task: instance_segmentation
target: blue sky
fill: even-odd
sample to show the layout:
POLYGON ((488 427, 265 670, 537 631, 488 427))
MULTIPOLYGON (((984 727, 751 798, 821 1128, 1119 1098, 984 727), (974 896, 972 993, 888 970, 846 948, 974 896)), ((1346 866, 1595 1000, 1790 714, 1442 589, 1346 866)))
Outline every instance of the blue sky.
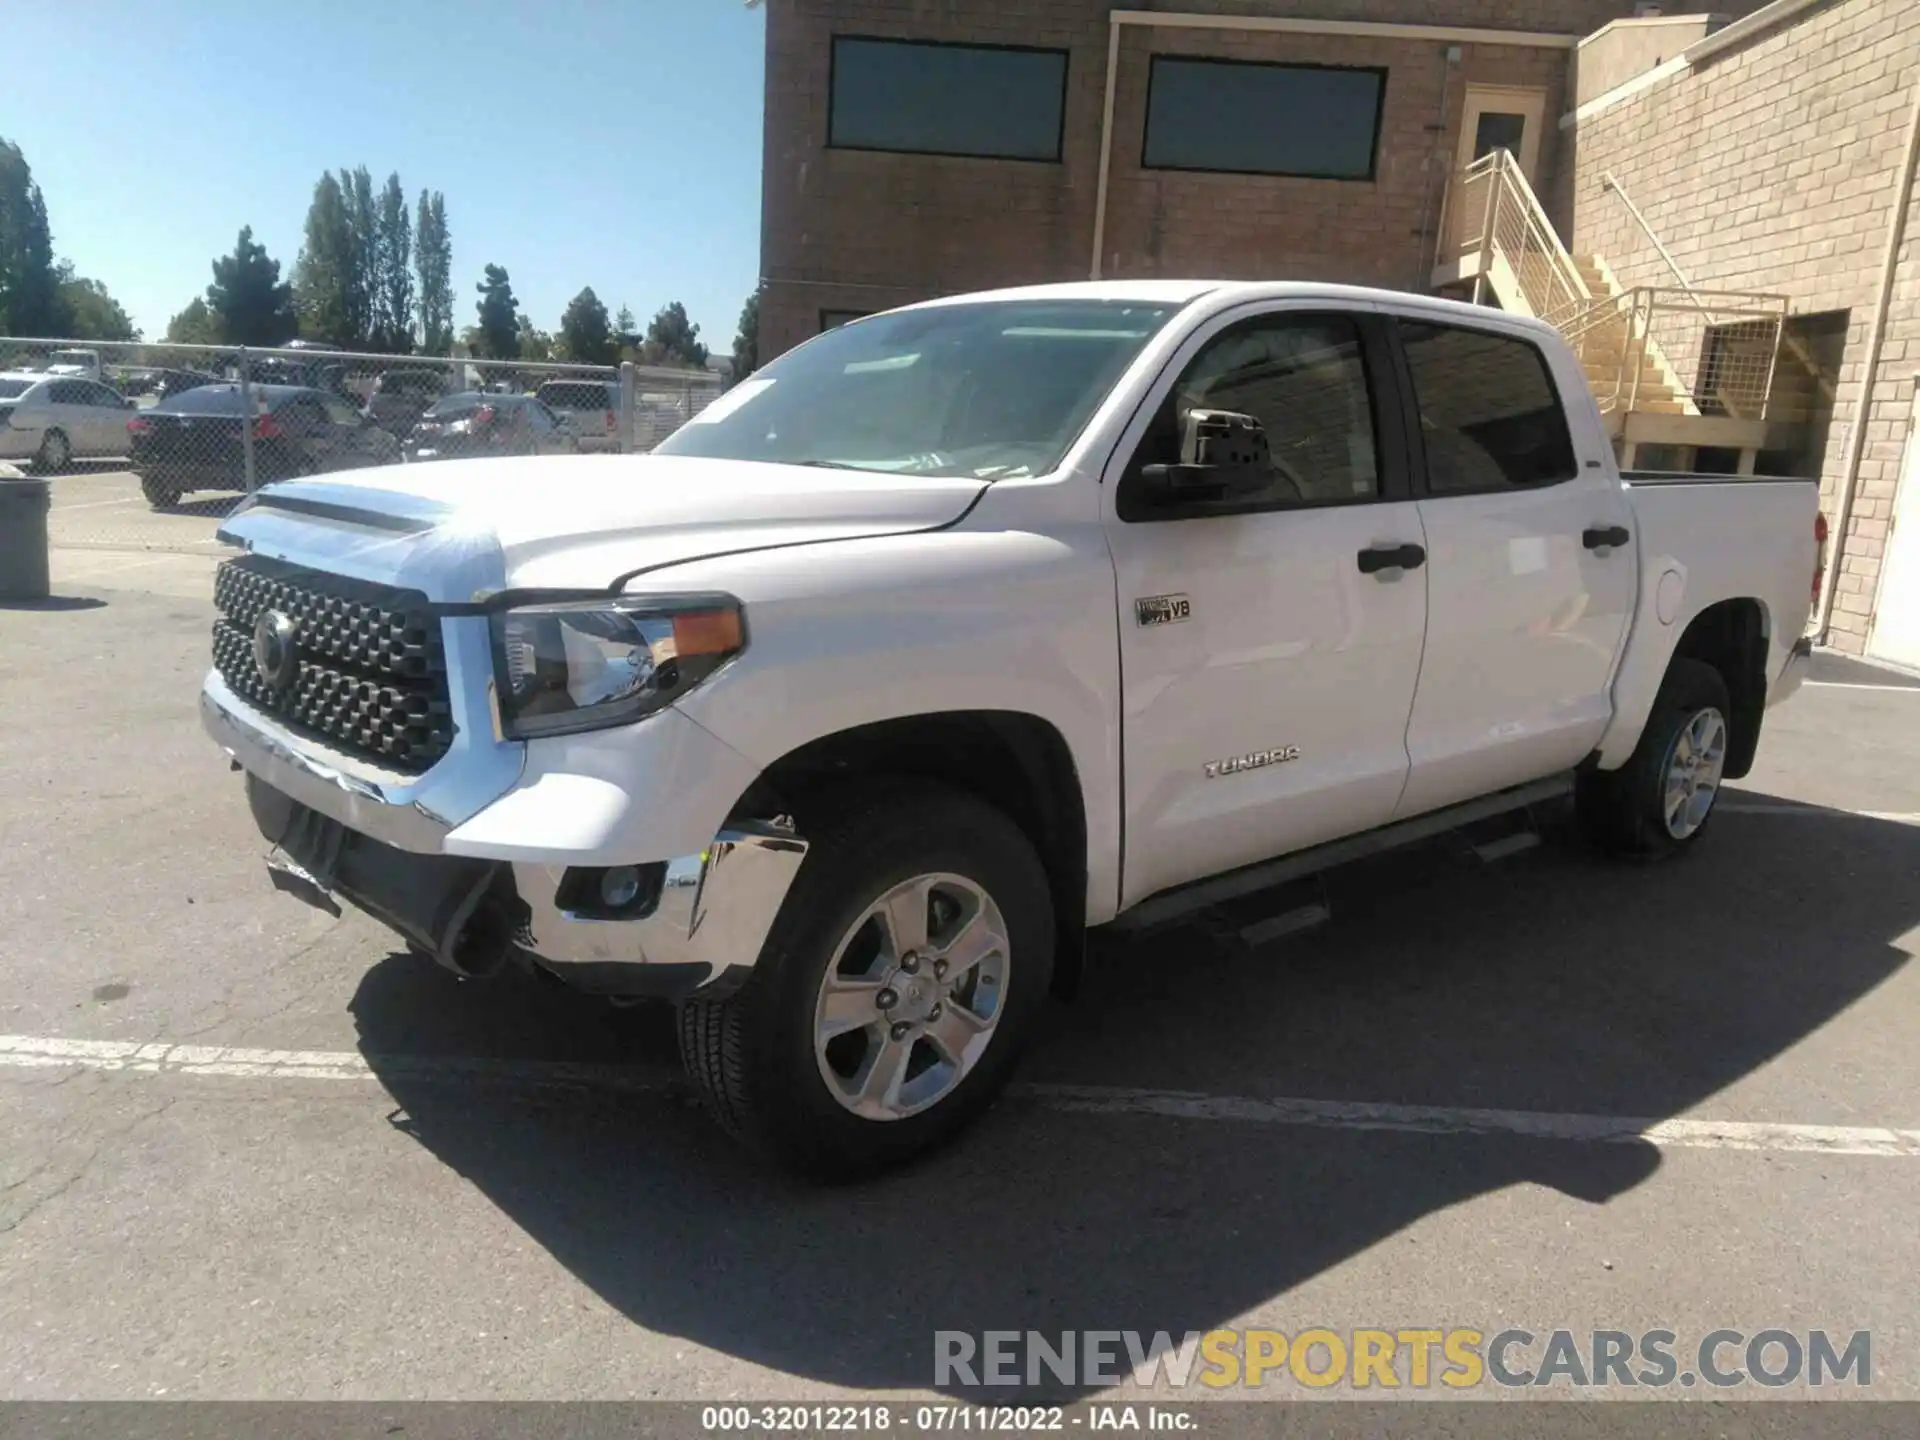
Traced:
POLYGON ((246 223, 290 278, 313 185, 324 169, 366 164, 378 186, 396 169, 412 202, 423 185, 444 192, 453 249, 456 323, 471 324, 482 264, 505 264, 523 308, 541 329, 555 329, 566 301, 590 284, 612 312, 627 303, 643 323, 662 303, 683 300, 708 346, 724 353, 758 273, 764 15, 735 0, 329 0, 316 4, 236 4, 215 0, 6 0, 0 42, 15 62, 0 85, 0 135, 21 145, 47 200, 56 253, 107 285, 150 339, 209 282, 211 257, 229 251, 246 223))

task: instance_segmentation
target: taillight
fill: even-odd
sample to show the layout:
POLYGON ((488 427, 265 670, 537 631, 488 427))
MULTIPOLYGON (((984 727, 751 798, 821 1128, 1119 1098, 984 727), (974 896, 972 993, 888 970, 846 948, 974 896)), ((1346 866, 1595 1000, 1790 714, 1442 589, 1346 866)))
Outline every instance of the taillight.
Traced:
POLYGON ((286 432, 272 415, 261 415, 254 422, 253 433, 255 440, 274 440, 282 438, 286 432))
POLYGON ((1826 551, 1829 534, 1829 525, 1824 513, 1817 512, 1814 522, 1813 531, 1816 547, 1816 562, 1812 579, 1811 595, 1813 603, 1818 605, 1823 583, 1826 560, 1826 551))
POLYGON ((126 428, 129 435, 136 436, 151 435, 154 430, 153 422, 145 417, 136 416, 128 419, 126 423, 126 428))
POLYGON ((616 412, 609 408, 605 413, 605 427, 608 432, 613 432, 617 427, 617 419, 616 412))
POLYGON ((496 407, 489 405, 483 405, 474 412, 469 427, 474 430, 484 429, 491 425, 497 414, 496 407))

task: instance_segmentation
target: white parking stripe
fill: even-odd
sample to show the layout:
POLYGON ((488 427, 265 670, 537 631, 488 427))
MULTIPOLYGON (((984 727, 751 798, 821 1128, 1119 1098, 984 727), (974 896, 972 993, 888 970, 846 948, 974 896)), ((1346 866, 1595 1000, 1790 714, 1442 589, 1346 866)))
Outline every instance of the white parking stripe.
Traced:
POLYGON ((1717 806, 1721 812, 1819 819, 1862 818, 1906 825, 1920 825, 1920 812, 1877 812, 1842 809, 1809 804, 1804 805, 1762 802, 1747 802, 1729 799, 1717 806))
MULTIPOLYGON (((1149 1115, 1186 1120, 1440 1135, 1461 1134, 1608 1143, 1646 1142, 1662 1147, 1920 1158, 1920 1129, 1647 1118, 1475 1108, 1236 1096, 1119 1087, 1035 1083, 1015 1086, 1011 1093, 1058 1111, 1114 1115, 1149 1115)), ((373 1083, 401 1081, 455 1084, 492 1083, 515 1087, 662 1093, 680 1088, 676 1080, 619 1066, 424 1056, 382 1057, 373 1062, 355 1052, 295 1051, 0 1035, 0 1068, 76 1068, 214 1077, 373 1083)))
POLYGON ((1854 690, 1920 694, 1920 684, 1909 684, 1905 685, 1806 680, 1802 682, 1804 687, 1812 688, 1854 690))

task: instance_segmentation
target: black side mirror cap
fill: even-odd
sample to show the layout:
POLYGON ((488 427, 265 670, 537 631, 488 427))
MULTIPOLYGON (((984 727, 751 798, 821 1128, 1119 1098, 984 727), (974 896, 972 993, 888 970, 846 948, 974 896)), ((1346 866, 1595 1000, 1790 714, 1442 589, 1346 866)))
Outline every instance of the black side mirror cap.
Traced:
POLYGON ((1260 421, 1251 415, 1220 410, 1194 409, 1187 412, 1182 420, 1181 459, 1177 464, 1149 464, 1140 471, 1146 494, 1155 503, 1171 506, 1229 500, 1258 494, 1271 483, 1272 475, 1269 447, 1260 421))

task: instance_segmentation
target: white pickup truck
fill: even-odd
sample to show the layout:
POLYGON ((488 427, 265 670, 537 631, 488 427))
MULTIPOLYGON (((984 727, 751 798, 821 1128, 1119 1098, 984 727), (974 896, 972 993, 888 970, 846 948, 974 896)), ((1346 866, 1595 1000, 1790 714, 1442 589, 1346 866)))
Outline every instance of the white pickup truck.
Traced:
POLYGON ((940 300, 823 333, 740 384, 647 457, 482 460, 278 483, 245 500, 221 532, 246 551, 221 567, 204 724, 246 776, 277 884, 331 909, 340 895, 463 976, 522 962, 589 992, 676 1001, 686 1066, 727 1128, 794 1168, 839 1177, 900 1160, 949 1136, 1002 1087, 1048 993, 1071 993, 1090 926, 1152 922, 1349 856, 1564 793, 1603 849, 1654 857, 1698 842, 1722 782, 1751 766, 1765 710, 1797 686, 1824 537, 1813 483, 1700 477, 1623 480, 1578 364, 1549 327, 1496 312, 1395 293, 1301 284, 1139 282, 1044 287, 940 300))

